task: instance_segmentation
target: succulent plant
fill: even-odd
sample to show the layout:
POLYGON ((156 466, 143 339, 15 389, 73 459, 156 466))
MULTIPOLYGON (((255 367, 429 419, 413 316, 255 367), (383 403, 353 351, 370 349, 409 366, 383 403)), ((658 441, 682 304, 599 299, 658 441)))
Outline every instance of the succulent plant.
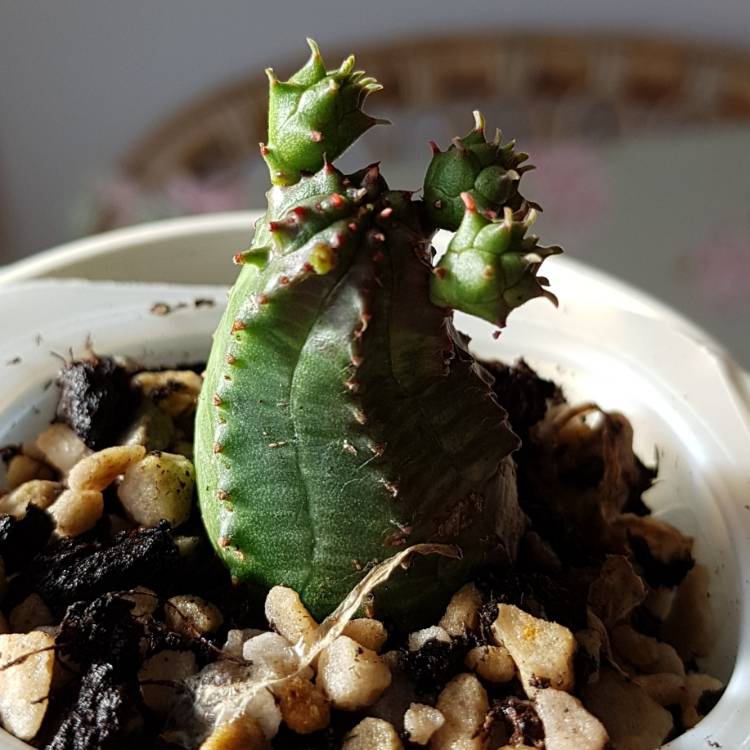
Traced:
MULTIPOLYGON (((462 224, 441 264, 433 269, 430 239, 439 226, 424 203, 408 192, 390 190, 375 164, 346 176, 330 162, 375 121, 360 111, 365 95, 379 85, 353 68, 353 57, 333 71, 326 71, 315 44, 310 62, 284 84, 270 74, 269 145, 260 147, 272 172, 267 214, 257 223, 252 248, 234 257, 242 268, 215 336, 198 409, 195 456, 201 509, 208 534, 236 579, 267 586, 284 584, 297 590, 315 617, 323 617, 334 608, 371 566, 411 544, 428 541, 457 544, 464 551, 461 559, 422 557, 375 592, 375 611, 417 620, 428 617, 474 568, 488 561, 511 562, 524 527, 510 454, 519 445, 490 389, 490 376, 468 353, 466 340, 452 327, 452 309, 462 309, 502 325, 511 308, 544 292, 535 271, 548 251, 524 234, 533 217, 526 203, 517 203, 516 177, 506 205, 482 176, 482 193, 497 196, 500 222, 467 197, 462 224), (336 91, 343 104, 334 107, 328 100, 336 91)), ((478 131, 463 141, 489 166, 513 151, 485 143, 494 156, 485 158, 478 131)), ((455 187, 446 174, 432 165, 430 188, 448 194, 455 187)))
POLYGON ((429 217, 436 227, 454 231, 458 228, 464 215, 464 202, 461 196, 466 192, 472 197, 479 210, 501 214, 504 208, 508 207, 515 211, 529 207, 518 191, 519 182, 524 173, 531 170, 533 166, 525 163, 529 156, 525 153, 515 151, 515 140, 503 145, 501 131, 497 129, 494 139, 488 142, 485 136, 485 122, 480 112, 474 111, 475 126, 465 138, 455 137, 447 151, 441 151, 435 141, 431 142, 433 157, 425 175, 424 186, 424 204, 429 217))

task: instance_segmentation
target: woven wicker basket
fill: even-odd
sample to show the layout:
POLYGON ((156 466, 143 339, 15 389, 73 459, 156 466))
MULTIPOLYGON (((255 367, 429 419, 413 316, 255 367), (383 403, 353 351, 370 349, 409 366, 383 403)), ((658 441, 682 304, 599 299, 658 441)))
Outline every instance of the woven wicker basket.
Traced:
MULTIPOLYGON (((695 45, 615 36, 583 36, 511 34, 426 39, 367 49, 358 54, 358 63, 386 86, 372 106, 374 110, 440 112, 449 120, 460 111, 460 130, 468 128, 467 108, 480 107, 500 115, 507 132, 516 132, 516 122, 526 137, 611 137, 640 128, 660 128, 750 119, 750 54, 695 45)), ((254 76, 204 96, 169 119, 136 144, 123 161, 124 174, 146 186, 158 186, 177 173, 204 176, 254 156, 265 133, 267 82, 264 76, 254 76)), ((279 73, 289 72, 290 66, 280 66, 279 73)), ((338 56, 327 53, 328 60, 336 62, 338 56)))

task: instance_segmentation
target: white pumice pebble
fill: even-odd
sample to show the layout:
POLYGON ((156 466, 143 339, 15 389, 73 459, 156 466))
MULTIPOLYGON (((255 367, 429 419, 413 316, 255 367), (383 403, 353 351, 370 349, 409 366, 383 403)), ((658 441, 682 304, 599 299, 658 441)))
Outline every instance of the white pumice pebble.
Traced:
POLYGON ((38 479, 53 479, 53 472, 45 464, 22 454, 18 454, 9 460, 6 475, 6 482, 8 487, 13 490, 25 483, 38 479))
POLYGON ((121 595, 121 598, 133 603, 132 616, 137 619, 146 619, 153 615, 159 603, 159 597, 154 591, 145 587, 139 586, 121 595))
POLYGON ((101 492, 93 490, 74 490, 70 489, 63 492, 47 510, 55 521, 57 534, 64 537, 75 537, 93 528, 102 516, 104 512, 104 500, 101 492))
POLYGON ((259 687, 253 675, 253 666, 238 664, 234 661, 223 659, 209 664, 198 673, 186 679, 186 686, 193 698, 190 708, 190 715, 204 725, 214 729, 233 722, 239 716, 252 719, 259 725, 265 738, 272 739, 277 732, 282 719, 281 712, 273 694, 268 687, 259 687))
POLYGON ((467 668, 475 672, 484 680, 494 683, 504 683, 512 680, 516 672, 515 664, 508 650, 503 646, 485 645, 473 648, 466 655, 464 663, 467 668))
POLYGON ((670 645, 638 632, 629 625, 621 624, 613 629, 610 634, 612 647, 621 659, 630 664, 639 672, 648 674, 663 673, 685 674, 684 664, 674 648, 670 645))
POLYGON ((403 745, 393 725, 381 719, 369 717, 359 722, 344 738, 341 750, 403 750, 403 745))
POLYGON ((195 409, 202 385, 202 379, 197 373, 187 370, 168 370, 156 372, 143 372, 136 374, 130 382, 145 395, 149 397, 163 409, 166 413, 175 418, 195 409))
POLYGON ((83 458, 92 452, 79 437, 66 425, 59 423, 53 423, 36 438, 35 444, 39 451, 44 455, 46 462, 57 469, 63 474, 67 474, 69 470, 83 458))
POLYGON ((482 595, 473 583, 468 583, 456 592, 452 597, 443 616, 438 624, 451 636, 456 637, 463 636, 476 630, 479 625, 479 611, 482 605, 482 595))
POLYGON ((256 629, 249 628, 247 629, 233 629, 229 630, 224 644, 222 648, 222 652, 226 657, 234 659, 242 659, 244 643, 254 636, 260 635, 263 631, 256 629))
POLYGON ((18 486, 10 493, 0 498, 0 514, 7 514, 19 519, 24 518, 29 504, 44 510, 49 508, 59 496, 63 490, 63 484, 50 480, 32 479, 18 486))
POLYGON ((437 626, 433 626, 410 633, 408 637, 408 649, 411 651, 417 651, 428 642, 432 640, 437 640, 446 643, 451 643, 451 638, 444 628, 437 626))
POLYGON ((154 527, 162 520, 167 520, 174 529, 187 520, 192 509, 195 480, 195 471, 192 463, 183 456, 164 452, 155 452, 148 455, 130 466, 118 488, 118 496, 128 515, 137 523, 145 527, 154 527))
POLYGON ((603 667, 597 684, 583 686, 582 700, 586 709, 600 720, 606 729, 614 748, 628 748, 632 750, 652 750, 659 747, 672 730, 673 722, 671 714, 654 700, 650 696, 641 686, 627 679, 612 669, 603 667))
POLYGON ((434 733, 430 741, 430 750, 485 750, 481 731, 489 706, 487 694, 477 677, 472 674, 462 673, 453 678, 442 691, 437 700, 436 707, 444 717, 445 721, 441 728, 434 733))
POLYGON ((372 705, 389 686, 392 678, 390 669, 376 653, 362 646, 352 639, 342 634, 323 650, 318 659, 317 683, 324 691, 336 708, 353 711, 372 705))
POLYGON ((217 630, 224 620, 221 613, 216 606, 198 596, 188 595, 181 595, 169 598, 165 604, 165 621, 170 630, 187 636, 204 635, 217 630))
POLYGON ((284 722, 288 727, 299 734, 308 734, 319 731, 327 727, 330 721, 330 702, 321 689, 307 678, 295 674, 272 688, 284 722))
POLYGON ((608 734, 601 722, 584 708, 579 700, 565 692, 550 688, 538 691, 534 698, 534 706, 544 728, 545 750, 604 750, 608 740, 608 734))
POLYGON ((283 677, 293 674, 299 668, 299 658, 287 639, 275 632, 264 632, 251 638, 244 643, 242 650, 242 656, 245 661, 252 663, 255 668, 254 673, 263 678, 274 678, 283 677))
POLYGON ((678 587, 676 591, 671 609, 663 625, 662 638, 674 646, 681 657, 686 661, 709 655, 714 638, 715 626, 710 604, 709 583, 709 572, 704 565, 695 565, 678 587))
POLYGON ((144 704, 151 710, 164 716, 172 710, 181 696, 180 682, 197 672, 197 668, 195 655, 191 652, 187 651, 163 650, 144 660, 138 675, 144 704))
POLYGON ((284 586, 274 586, 269 592, 265 601, 265 616, 271 627, 293 644, 297 643, 302 639, 306 640, 315 635, 317 624, 303 604, 297 592, 284 586))
POLYGON ((54 648, 54 639, 46 633, 36 631, 25 634, 0 635, 0 725, 21 740, 30 740, 37 734, 46 713, 55 660, 54 648))
POLYGON ((82 459, 70 469, 67 480, 70 488, 76 490, 90 490, 103 491, 119 476, 125 474, 129 467, 144 457, 146 451, 142 445, 119 445, 106 448, 91 454, 82 459))
POLYGON ((512 605, 500 604, 498 608, 498 615, 492 626, 492 632, 498 644, 506 647, 519 671, 522 683, 528 696, 532 698, 536 690, 542 687, 550 687, 560 690, 570 691, 574 685, 574 675, 573 660, 577 644, 573 634, 565 627, 556 623, 536 618, 512 605))
POLYGON ((18 633, 26 633, 36 630, 41 627, 53 625, 55 621, 53 616, 50 610, 39 594, 33 593, 26 598, 12 609, 9 614, 9 623, 11 632, 18 633))
POLYGON ((343 635, 346 635, 367 648, 378 653, 388 638, 388 633, 381 621, 371 618, 356 618, 347 623, 343 631, 343 635))
POLYGON ((445 718, 441 712, 435 707, 419 703, 412 703, 404 715, 403 723, 410 742, 420 745, 427 745, 434 733, 442 727, 445 722, 445 718))

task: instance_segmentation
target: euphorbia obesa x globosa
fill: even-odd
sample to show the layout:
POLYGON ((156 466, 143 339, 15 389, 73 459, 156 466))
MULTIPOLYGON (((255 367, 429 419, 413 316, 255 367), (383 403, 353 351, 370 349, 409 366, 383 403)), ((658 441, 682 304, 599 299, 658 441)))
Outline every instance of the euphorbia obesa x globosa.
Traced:
POLYGON ((524 526, 510 454, 519 444, 490 390, 489 378, 452 325, 452 310, 465 311, 503 327, 510 311, 532 297, 550 296, 537 272, 544 258, 559 249, 542 247, 527 231, 536 212, 517 192, 526 157, 497 137, 488 143, 479 114, 472 132, 442 152, 435 146, 421 199, 404 190, 390 190, 375 164, 349 175, 339 171, 332 162, 377 121, 361 111, 365 98, 381 86, 355 68, 351 56, 335 70, 326 70, 317 46, 311 42, 312 57, 289 81, 279 81, 270 70, 269 141, 260 148, 272 176, 266 215, 257 223, 252 247, 234 258, 242 267, 213 343, 197 417, 196 454, 201 512, 217 552, 238 580, 294 587, 316 618, 327 615, 373 564, 414 543, 429 541, 459 545, 462 558, 422 557, 375 592, 374 609, 382 615, 426 616, 479 565, 513 561, 524 526), (435 266, 430 239, 439 227, 456 231, 445 255, 435 266))

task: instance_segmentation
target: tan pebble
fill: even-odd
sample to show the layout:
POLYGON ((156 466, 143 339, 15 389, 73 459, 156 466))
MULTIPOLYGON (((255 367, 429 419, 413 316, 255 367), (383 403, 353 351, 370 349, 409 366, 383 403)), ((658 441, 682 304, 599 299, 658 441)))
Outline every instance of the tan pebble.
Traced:
POLYGON ((451 599, 442 618, 438 623, 450 636, 458 637, 475 631, 479 625, 479 611, 482 605, 482 595, 473 583, 468 583, 455 593, 451 599))
POLYGON ((498 644, 506 647, 517 667, 525 690, 529 697, 533 697, 536 690, 542 687, 551 687, 561 690, 570 691, 574 684, 573 660, 577 644, 573 634, 566 628, 556 623, 536 618, 512 605, 500 604, 498 608, 498 615, 492 626, 492 632, 498 644))
POLYGON ((104 500, 101 492, 90 490, 66 490, 59 497, 48 509, 56 524, 56 531, 60 536, 69 537, 75 537, 93 528, 102 516, 104 511, 104 500))
POLYGON ((36 630, 42 626, 54 625, 54 618, 51 612, 39 594, 33 593, 12 609, 9 614, 9 622, 11 632, 18 633, 26 633, 36 630))
POLYGON ((44 455, 46 461, 65 475, 80 460, 91 453, 90 449, 84 443, 68 426, 60 423, 54 423, 37 437, 35 443, 40 452, 44 455))
POLYGON ((58 482, 49 480, 33 479, 18 486, 10 493, 0 498, 0 514, 7 514, 19 519, 23 518, 29 505, 33 505, 41 509, 47 509, 57 498, 63 490, 63 485, 58 482))
POLYGON ((599 679, 597 683, 584 686, 582 693, 582 701, 587 710, 600 720, 608 732, 612 746, 616 748, 623 747, 632 750, 652 750, 660 746, 672 730, 673 722, 671 714, 650 697, 641 686, 629 680, 610 668, 602 668, 599 679))
POLYGON ((43 463, 22 454, 18 454, 11 459, 8 465, 6 476, 6 480, 9 488, 13 490, 25 483, 38 479, 52 480, 54 475, 51 469, 43 463))
POLYGON ((344 710, 358 710, 374 704, 391 683, 391 671, 376 653, 362 646, 350 638, 342 635, 335 639, 320 655, 318 661, 317 683, 324 691, 331 701, 334 707, 344 710))
POLYGON ((281 586, 274 586, 269 592, 265 601, 265 616, 271 627, 294 645, 303 639, 313 638, 318 625, 302 603, 298 593, 291 589, 281 586))
POLYGON ((453 678, 446 686, 438 697, 436 708, 441 712, 445 719, 443 726, 435 732, 430 741, 430 750, 484 750, 484 743, 482 735, 482 729, 489 707, 487 693, 477 678, 473 674, 463 673, 453 678))
POLYGON ((38 448, 34 439, 24 441, 21 446, 21 452, 25 455, 38 461, 45 462, 46 458, 42 451, 38 448))
POLYGON ((539 690, 534 699, 534 706, 544 728, 545 750, 604 750, 608 740, 608 734, 602 723, 585 709, 579 700, 565 692, 552 689, 539 690))
POLYGON ((367 648, 378 653, 388 638, 388 633, 381 621, 371 618, 358 618, 350 621, 343 630, 343 634, 351 638, 367 648))
POLYGON ((249 717, 244 717, 219 727, 200 745, 200 750, 270 750, 271 746, 269 741, 265 737, 258 723, 249 717))
POLYGON ((145 527, 154 527, 162 520, 167 520, 173 528, 187 521, 192 508, 195 482, 195 471, 192 463, 183 456, 169 453, 157 452, 149 454, 139 461, 131 465, 118 488, 118 496, 128 515, 137 523, 145 527))
POLYGON ((516 673, 515 663, 507 649, 503 646, 484 645, 476 647, 470 650, 465 657, 465 666, 476 673, 484 680, 495 683, 504 683, 512 680, 516 673))
POLYGON ((188 370, 184 371, 168 370, 159 372, 142 372, 134 376, 131 381, 144 395, 150 398, 172 417, 176 418, 191 412, 195 411, 202 384, 202 378, 194 372, 188 370))
POLYGON ((436 708, 428 705, 416 703, 412 703, 404 714, 403 724, 406 733, 410 742, 420 745, 427 745, 434 733, 443 726, 445 722, 445 718, 441 712, 436 708))
POLYGON ((330 721, 330 702, 320 688, 312 684, 309 680, 298 675, 293 676, 274 687, 273 691, 281 711, 283 721, 290 729, 299 734, 307 734, 321 730, 327 727, 330 721))
POLYGON ((170 630, 190 637, 199 634, 203 635, 217 630, 223 622, 223 616, 216 606, 197 596, 187 595, 181 595, 169 598, 165 604, 165 621, 170 630))
POLYGON ((0 723, 9 732, 22 740, 30 740, 37 734, 46 712, 55 659, 53 638, 43 632, 32 632, 25 634, 0 635, 0 723))
POLYGON ((393 725, 382 719, 368 717, 359 722, 344 738, 341 750, 403 750, 403 745, 393 725))
POLYGON ((120 445, 106 448, 83 458, 76 465, 72 467, 68 475, 68 484, 71 489, 104 491, 118 476, 123 475, 131 465, 143 458, 146 452, 144 447, 140 445, 120 445))
POLYGON ((197 668, 195 655, 191 652, 187 651, 164 650, 155 654, 144 661, 139 672, 138 677, 144 702, 148 708, 158 714, 165 715, 173 709, 182 694, 179 683, 186 678, 196 673, 197 668))

